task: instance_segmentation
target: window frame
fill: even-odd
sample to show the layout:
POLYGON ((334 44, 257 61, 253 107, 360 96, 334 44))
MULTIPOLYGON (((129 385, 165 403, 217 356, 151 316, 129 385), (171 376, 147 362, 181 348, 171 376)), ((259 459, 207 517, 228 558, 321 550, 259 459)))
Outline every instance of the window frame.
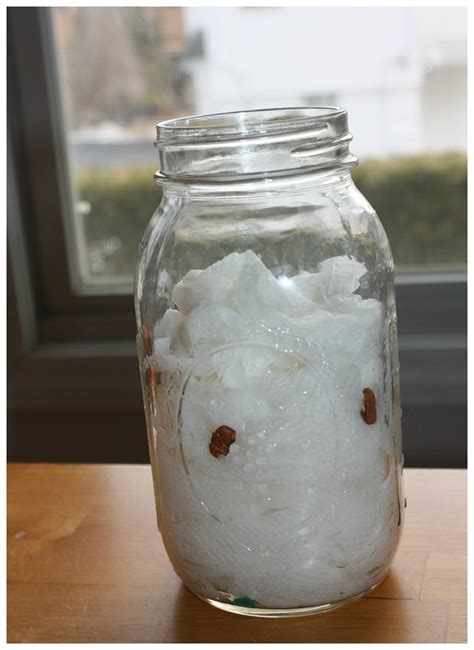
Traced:
POLYGON ((10 72, 9 89, 9 131, 12 135, 12 152, 18 167, 21 159, 22 174, 19 179, 20 191, 31 195, 31 204, 24 216, 27 230, 35 233, 38 244, 34 259, 39 291, 47 313, 130 312, 130 287, 84 287, 75 271, 79 263, 71 231, 67 224, 72 223, 74 196, 71 180, 57 67, 55 59, 53 26, 49 8, 29 8, 8 8, 8 63, 10 72), (51 263, 51 251, 54 251, 54 264, 51 263))
MULTIPOLYGON (((102 460, 126 462, 147 462, 148 458, 135 342, 135 325, 132 294, 124 288, 98 288, 95 295, 81 293, 77 278, 72 278, 68 255, 75 255, 66 226, 73 203, 53 47, 51 18, 48 7, 8 7, 8 118, 8 390, 10 457, 19 460, 102 460), (73 444, 62 436, 74 416, 88 424, 80 442, 73 444), (40 449, 34 441, 32 425, 39 418, 48 432, 40 449), (117 452, 116 435, 129 436, 117 452), (139 427, 132 439, 127 427, 139 427)), ((466 439, 465 431, 467 392, 466 364, 467 274, 462 272, 445 273, 397 274, 396 284, 403 407, 410 422, 404 422, 404 453, 410 465, 466 466, 466 439), (455 422, 457 431, 449 430, 455 422)))

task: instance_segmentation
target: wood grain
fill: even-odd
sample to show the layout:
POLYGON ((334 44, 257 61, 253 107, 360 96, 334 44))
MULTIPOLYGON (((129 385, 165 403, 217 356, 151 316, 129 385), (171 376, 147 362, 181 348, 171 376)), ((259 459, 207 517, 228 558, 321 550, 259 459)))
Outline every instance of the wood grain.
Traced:
POLYGON ((141 466, 81 465, 15 465, 8 467, 8 642, 17 642, 319 642, 466 642, 466 472, 462 470, 404 470, 405 490, 408 500, 403 537, 392 569, 385 581, 362 601, 323 615, 277 621, 240 617, 214 609, 190 594, 173 572, 157 533, 150 467, 141 466))

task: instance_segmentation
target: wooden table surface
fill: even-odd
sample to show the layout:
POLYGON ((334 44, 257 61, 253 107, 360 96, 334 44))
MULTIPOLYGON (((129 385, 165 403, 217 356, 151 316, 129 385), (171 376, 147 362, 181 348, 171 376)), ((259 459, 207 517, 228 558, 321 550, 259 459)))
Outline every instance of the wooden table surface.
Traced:
POLYGON ((358 602, 326 614, 283 620, 264 620, 234 615, 215 609, 191 595, 175 575, 165 553, 156 525, 150 468, 146 466, 14 464, 8 467, 8 642, 405 642, 466 642, 466 472, 462 470, 404 470, 408 506, 403 537, 391 573, 377 589, 358 602))

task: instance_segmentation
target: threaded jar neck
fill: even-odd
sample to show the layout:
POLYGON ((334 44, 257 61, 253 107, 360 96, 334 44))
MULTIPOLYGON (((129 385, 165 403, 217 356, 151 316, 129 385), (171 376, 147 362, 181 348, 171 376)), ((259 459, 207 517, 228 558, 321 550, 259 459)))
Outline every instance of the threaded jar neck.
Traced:
POLYGON ((242 181, 271 176, 282 176, 333 168, 351 168, 358 160, 349 152, 349 144, 352 138, 348 130, 347 111, 333 107, 304 107, 297 108, 268 109, 195 116, 162 122, 157 125, 157 139, 154 145, 158 148, 160 159, 160 171, 155 175, 158 181, 172 180, 176 181, 219 182, 242 181))

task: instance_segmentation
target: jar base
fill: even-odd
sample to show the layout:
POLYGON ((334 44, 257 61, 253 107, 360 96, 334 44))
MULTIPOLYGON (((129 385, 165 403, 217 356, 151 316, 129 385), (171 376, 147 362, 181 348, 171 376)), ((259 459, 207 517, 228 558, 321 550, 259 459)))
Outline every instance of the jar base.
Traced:
POLYGON ((195 594, 199 598, 203 601, 217 608, 227 612, 246 616, 262 618, 285 618, 307 616, 321 614, 355 602, 362 598, 380 585, 387 576, 388 571, 378 582, 366 590, 348 598, 336 602, 321 605, 297 608, 264 608, 258 607, 254 608, 231 604, 211 599, 195 594))

